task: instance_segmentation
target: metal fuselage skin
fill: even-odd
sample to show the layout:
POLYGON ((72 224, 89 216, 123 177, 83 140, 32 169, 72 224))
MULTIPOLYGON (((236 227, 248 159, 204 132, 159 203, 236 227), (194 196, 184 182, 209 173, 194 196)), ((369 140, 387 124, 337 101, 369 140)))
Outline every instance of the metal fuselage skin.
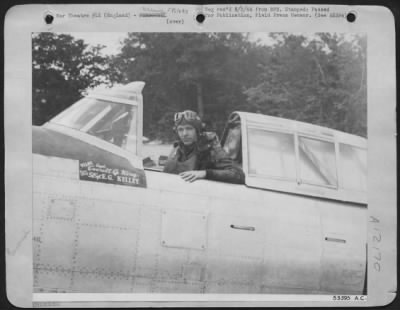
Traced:
MULTIPOLYGON (((127 135, 127 150, 92 135, 100 133, 99 129, 90 131, 91 122, 76 130, 65 125, 65 114, 44 126, 33 128, 33 168, 34 292, 118 293, 163 293, 358 294, 365 293, 367 224, 366 217, 366 193, 346 189, 340 186, 322 187, 302 183, 300 177, 290 182, 260 176, 248 168, 252 150, 248 147, 252 132, 261 129, 290 133, 292 142, 297 146, 302 135, 330 141, 335 146, 336 162, 340 163, 339 142, 366 148, 366 139, 312 125, 250 113, 232 113, 240 118, 243 167, 246 178, 246 186, 205 180, 187 184, 179 176, 143 169, 141 154, 142 124, 142 82, 133 82, 123 87, 90 97, 99 100, 98 104, 111 103, 102 113, 118 108, 117 104, 127 105, 110 125, 109 129, 118 128, 122 120, 134 120, 127 135), (103 164, 116 174, 91 174, 87 165, 91 161, 103 164), (139 178, 131 179, 117 174, 126 170, 139 178), (118 184, 107 182, 116 176, 118 184), (141 186, 130 184, 133 179, 141 186)), ((352 172, 339 164, 339 181, 352 172)), ((75 111, 82 106, 78 104, 72 108, 72 120, 76 118, 75 111)), ((296 152, 296 162, 300 155, 296 152)))
POLYGON ((311 197, 204 180, 186 184, 179 176, 146 170, 147 188, 132 187, 79 180, 78 160, 33 154, 34 260, 34 286, 36 292, 78 292, 83 293, 106 292, 129 293, 248 293, 311 294, 363 294, 366 268, 366 205, 311 197))

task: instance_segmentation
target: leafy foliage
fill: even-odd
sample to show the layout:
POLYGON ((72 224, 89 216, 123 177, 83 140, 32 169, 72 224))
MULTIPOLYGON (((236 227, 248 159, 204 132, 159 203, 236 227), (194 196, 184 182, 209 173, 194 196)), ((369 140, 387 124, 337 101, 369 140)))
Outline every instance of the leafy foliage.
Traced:
POLYGON ((33 124, 39 125, 48 120, 82 97, 82 93, 89 87, 95 86, 99 84, 108 83, 113 79, 117 79, 118 74, 111 69, 109 63, 109 59, 101 54, 102 46, 89 47, 83 40, 76 40, 71 35, 51 33, 34 34, 32 39, 33 47, 32 57, 33 73, 32 97, 33 103, 33 124))
POLYGON ((263 53, 259 62, 262 67, 262 72, 256 85, 246 90, 247 100, 239 109, 256 112, 312 123, 364 136, 366 136, 366 53, 365 38, 356 36, 352 39, 345 39, 342 35, 318 34, 315 39, 308 41, 305 37, 284 34, 280 36, 280 41, 270 50, 263 53))
POLYGON ((186 109, 196 110, 213 129, 222 129, 223 123, 234 105, 246 100, 243 90, 250 82, 254 73, 248 68, 243 69, 251 59, 244 57, 250 44, 242 34, 225 34, 203 33, 199 34, 185 33, 130 33, 128 37, 123 43, 121 54, 117 56, 116 62, 124 76, 124 81, 141 80, 145 81, 147 85, 144 90, 144 133, 150 137, 165 140, 173 139, 172 130, 172 116, 174 112, 186 109))

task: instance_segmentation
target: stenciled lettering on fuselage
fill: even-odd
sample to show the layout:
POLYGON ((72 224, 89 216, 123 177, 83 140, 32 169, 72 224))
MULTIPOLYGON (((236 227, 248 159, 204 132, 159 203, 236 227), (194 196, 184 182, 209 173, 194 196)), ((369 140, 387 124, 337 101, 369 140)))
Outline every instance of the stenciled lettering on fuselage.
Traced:
POLYGON ((132 171, 125 169, 110 167, 104 164, 91 161, 79 161, 79 176, 80 180, 99 182, 112 184, 129 186, 138 187, 146 187, 145 176, 143 171, 139 169, 136 171, 132 171))

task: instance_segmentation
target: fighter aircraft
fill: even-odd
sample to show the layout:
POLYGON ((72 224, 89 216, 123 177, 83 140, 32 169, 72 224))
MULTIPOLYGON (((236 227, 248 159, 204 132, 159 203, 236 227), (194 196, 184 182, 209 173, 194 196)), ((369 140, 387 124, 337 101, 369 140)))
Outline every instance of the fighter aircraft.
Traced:
POLYGON ((142 155, 146 146, 142 141, 143 82, 133 82, 124 86, 91 93, 40 127, 33 126, 33 168, 34 292, 125 293, 211 293, 300 294, 361 294, 366 292, 367 184, 366 139, 331 129, 305 123, 253 113, 235 112, 229 117, 221 142, 226 152, 242 167, 245 174, 245 184, 230 184, 207 180, 187 183, 177 175, 162 173, 163 153, 146 162, 142 155))

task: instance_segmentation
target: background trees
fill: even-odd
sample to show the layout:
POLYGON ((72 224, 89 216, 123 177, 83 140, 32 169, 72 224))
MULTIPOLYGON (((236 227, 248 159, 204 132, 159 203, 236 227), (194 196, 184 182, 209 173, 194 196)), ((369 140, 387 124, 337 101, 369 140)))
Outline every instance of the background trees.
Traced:
POLYGON ((124 42, 120 53, 116 58, 119 69, 123 74, 123 81, 143 80, 147 82, 144 91, 144 132, 151 137, 166 140, 173 138, 171 130, 172 126, 173 113, 186 109, 191 109, 199 112, 212 129, 222 129, 223 123, 235 106, 247 99, 243 91, 254 79, 252 69, 256 65, 248 66, 253 61, 247 56, 250 45, 245 36, 238 34, 221 34, 205 33, 201 34, 177 33, 131 33, 124 42))
POLYGON ((39 33, 32 36, 32 44, 33 48, 32 53, 32 79, 33 125, 39 125, 48 120, 82 97, 82 93, 89 87, 97 86, 98 84, 109 83, 113 80, 117 79, 117 74, 110 65, 110 58, 101 54, 102 46, 89 46, 82 40, 76 40, 71 35, 51 33, 39 33))
POLYGON ((270 49, 262 49, 259 64, 262 68, 258 76, 257 83, 245 91, 247 98, 246 103, 239 106, 241 110, 256 112, 307 122, 332 128, 363 136, 366 136, 366 115, 367 111, 366 84, 366 42, 365 37, 355 36, 347 38, 343 35, 322 33, 316 35, 312 40, 300 35, 278 34, 274 35, 277 43, 270 49))
POLYGON ((255 112, 313 123, 366 137, 366 109, 367 105, 366 90, 366 38, 362 36, 321 33, 309 36, 280 33, 270 34, 273 44, 267 45, 250 38, 248 34, 232 33, 130 33, 122 43, 120 53, 112 57, 102 55, 100 46, 90 47, 70 36, 44 33, 33 37, 33 124, 39 124, 78 99, 86 88, 102 83, 125 83, 136 80, 145 81, 144 96, 144 136, 170 142, 174 137, 172 130, 174 112, 189 109, 198 111, 204 118, 210 130, 216 130, 220 135, 228 114, 235 110, 255 112))

